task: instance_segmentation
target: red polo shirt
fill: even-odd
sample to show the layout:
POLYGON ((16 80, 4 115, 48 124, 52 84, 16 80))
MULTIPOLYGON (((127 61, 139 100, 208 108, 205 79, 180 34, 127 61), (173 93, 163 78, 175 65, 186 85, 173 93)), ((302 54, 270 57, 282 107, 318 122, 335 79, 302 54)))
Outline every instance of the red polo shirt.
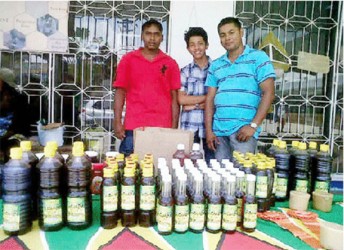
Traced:
POLYGON ((112 86, 116 88, 122 88, 126 90, 126 113, 124 121, 125 130, 132 130, 138 127, 146 126, 159 127, 172 127, 172 115, 171 90, 177 90, 181 87, 180 72, 176 61, 167 55, 160 51, 152 62, 144 58, 141 52, 142 48, 131 52, 123 56, 117 68, 116 79, 112 86))

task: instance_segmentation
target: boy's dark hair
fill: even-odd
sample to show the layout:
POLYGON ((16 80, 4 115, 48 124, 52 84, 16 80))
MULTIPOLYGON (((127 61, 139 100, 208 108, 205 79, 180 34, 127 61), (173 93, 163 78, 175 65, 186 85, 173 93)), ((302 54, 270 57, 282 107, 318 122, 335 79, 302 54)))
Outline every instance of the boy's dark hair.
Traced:
POLYGON ((225 17, 227 18, 223 18, 218 25, 218 34, 219 32, 221 27, 227 24, 234 24, 237 28, 241 29, 242 27, 242 25, 239 19, 234 17, 225 17))
POLYGON ((190 27, 188 31, 184 34, 184 39, 186 43, 187 47, 189 47, 189 43, 190 37, 195 36, 201 36, 207 45, 208 45, 208 37, 207 33, 203 28, 199 27, 190 27))
POLYGON ((142 25, 142 32, 147 28, 153 25, 157 27, 161 33, 163 32, 163 28, 161 23, 158 21, 154 19, 151 19, 147 21, 142 25))

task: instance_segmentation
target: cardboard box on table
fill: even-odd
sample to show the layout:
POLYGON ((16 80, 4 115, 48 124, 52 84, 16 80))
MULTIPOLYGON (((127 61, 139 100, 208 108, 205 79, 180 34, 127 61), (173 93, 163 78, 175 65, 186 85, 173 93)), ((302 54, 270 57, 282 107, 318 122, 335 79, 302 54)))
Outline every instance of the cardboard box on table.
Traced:
POLYGON ((164 128, 150 127, 142 127, 134 130, 134 153, 138 154, 141 161, 146 153, 150 153, 154 155, 155 174, 157 174, 157 166, 158 158, 161 157, 166 158, 167 164, 170 169, 171 165, 172 156, 177 149, 177 144, 185 144, 185 151, 187 154, 191 151, 193 142, 194 134, 192 131, 187 131, 179 129, 164 128))

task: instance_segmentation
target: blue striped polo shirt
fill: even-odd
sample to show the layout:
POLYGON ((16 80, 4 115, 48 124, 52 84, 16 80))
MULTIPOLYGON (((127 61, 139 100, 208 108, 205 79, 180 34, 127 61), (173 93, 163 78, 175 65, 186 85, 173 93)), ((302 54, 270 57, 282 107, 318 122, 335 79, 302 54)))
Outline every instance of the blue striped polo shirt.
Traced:
MULTIPOLYGON (((259 50, 253 49, 246 45, 242 54, 232 63, 228 58, 228 52, 224 55, 214 61, 211 65, 209 69, 205 85, 209 87, 217 88, 217 90, 214 101, 215 110, 213 120, 213 131, 216 136, 229 136, 239 130, 242 126, 250 124, 255 116, 261 99, 261 90, 259 84, 263 82, 267 79, 276 77, 273 66, 269 58, 265 52, 259 50)), ((261 130, 259 127, 253 137, 257 139, 261 130)))

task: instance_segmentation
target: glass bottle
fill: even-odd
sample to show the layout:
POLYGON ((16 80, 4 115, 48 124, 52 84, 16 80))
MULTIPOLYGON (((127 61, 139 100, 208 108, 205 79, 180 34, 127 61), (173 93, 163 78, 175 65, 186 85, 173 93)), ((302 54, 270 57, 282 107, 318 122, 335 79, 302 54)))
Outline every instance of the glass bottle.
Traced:
POLYGON ((111 229, 117 227, 118 213, 118 181, 114 173, 114 169, 107 167, 103 169, 103 180, 101 192, 101 226, 105 229, 111 229))
POLYGON ((257 166, 256 181, 257 179, 256 188, 256 195, 257 199, 258 209, 259 212, 263 212, 267 211, 268 195, 268 178, 267 173, 265 169, 265 163, 263 162, 258 162, 257 166))
POLYGON ((222 217, 222 228, 223 232, 228 233, 233 233, 236 231, 237 221, 237 203, 238 205, 237 199, 235 196, 236 177, 232 175, 227 176, 227 180, 226 184, 227 184, 224 201, 222 217))
POLYGON ((188 230, 189 224, 189 202, 188 198, 186 194, 186 185, 187 177, 184 173, 178 177, 177 181, 176 190, 175 202, 174 231, 178 233, 184 233, 188 230))
POLYGON ((153 226, 154 222, 155 208, 156 201, 155 200, 155 179, 153 175, 153 164, 149 162, 145 162, 143 167, 142 170, 142 175, 140 187, 140 191, 139 198, 140 196, 139 205, 139 225, 142 227, 148 227, 153 226))
POLYGON ((173 208, 174 202, 172 196, 172 179, 171 175, 168 175, 162 179, 162 188, 158 203, 157 214, 157 223, 158 233, 162 235, 168 235, 172 233, 173 226, 172 221, 173 223, 173 208))
POLYGON ((205 202, 203 194, 203 178, 200 176, 196 176, 193 183, 194 188, 194 192, 190 200, 190 216, 189 227, 190 231, 194 232, 195 233, 199 233, 203 232, 205 223, 205 202))
POLYGON ((250 175, 247 175, 246 183, 246 193, 244 201, 243 210, 243 218, 242 229, 247 232, 252 232, 255 230, 257 223, 257 204, 255 194, 255 188, 256 176, 252 175, 248 174, 250 175))
POLYGON ((220 192, 220 186, 221 180, 219 175, 215 175, 213 178, 212 182, 210 195, 208 199, 208 204, 206 224, 206 230, 209 232, 214 233, 218 233, 221 229, 221 220, 222 206, 222 202, 220 192))
POLYGON ((244 172, 240 171, 239 170, 236 174, 236 185, 235 196, 237 200, 237 226, 241 226, 242 224, 242 212, 243 200, 245 193, 243 188, 243 184, 245 175, 244 172))
POLYGON ((124 169, 124 174, 122 179, 121 188, 121 200, 122 222, 122 226, 125 227, 131 227, 136 225, 135 206, 135 188, 136 190, 135 183, 135 168, 134 163, 128 163, 124 169))

